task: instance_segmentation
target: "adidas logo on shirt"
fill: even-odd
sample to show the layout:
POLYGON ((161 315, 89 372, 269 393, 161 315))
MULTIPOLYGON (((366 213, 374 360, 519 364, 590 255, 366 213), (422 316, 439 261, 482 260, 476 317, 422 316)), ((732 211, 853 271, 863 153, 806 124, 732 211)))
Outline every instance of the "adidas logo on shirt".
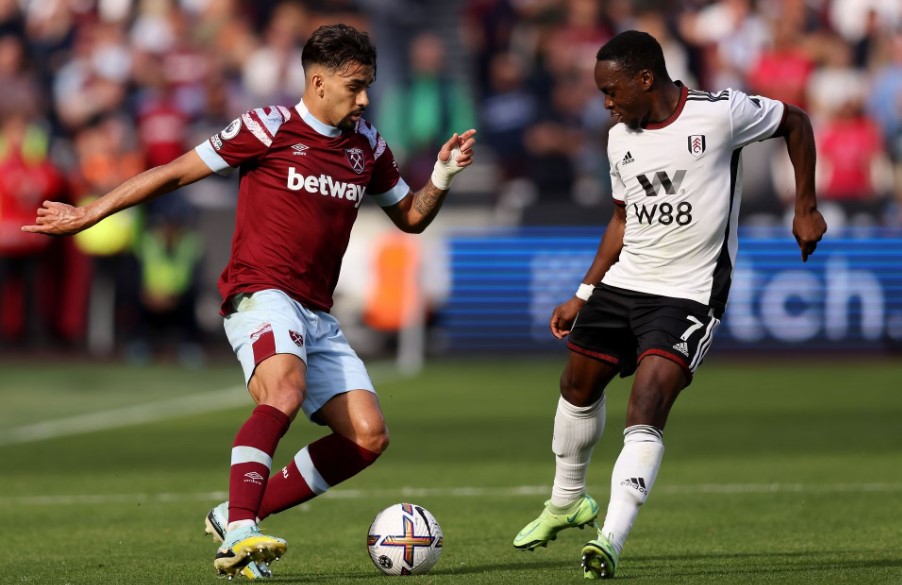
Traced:
POLYGON ((637 490, 642 493, 647 493, 647 490, 644 478, 628 478, 622 481, 620 485, 631 487, 637 490))
POLYGON ((688 358, 689 353, 688 350, 688 346, 685 341, 681 341, 673 346, 673 348, 681 353, 688 358))
POLYGON ((628 151, 624 157, 622 161, 622 165, 626 165, 631 163, 635 161, 635 160, 629 151, 628 151))

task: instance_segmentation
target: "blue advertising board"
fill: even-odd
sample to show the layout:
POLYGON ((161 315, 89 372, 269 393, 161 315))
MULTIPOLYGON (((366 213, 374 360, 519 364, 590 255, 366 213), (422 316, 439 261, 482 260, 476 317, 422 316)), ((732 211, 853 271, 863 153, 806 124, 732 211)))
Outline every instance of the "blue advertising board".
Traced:
MULTIPOLYGON (((829 234, 806 263, 802 263, 797 245, 787 229, 740 231, 740 245, 728 307, 714 345, 719 349, 741 350, 828 349, 852 351, 902 349, 902 232, 875 229, 829 234)), ((439 317, 451 351, 465 352, 542 350, 561 346, 549 333, 548 322, 553 307, 571 297, 590 264, 600 241, 601 230, 578 228, 533 228, 459 233, 449 239, 451 294, 439 317)))

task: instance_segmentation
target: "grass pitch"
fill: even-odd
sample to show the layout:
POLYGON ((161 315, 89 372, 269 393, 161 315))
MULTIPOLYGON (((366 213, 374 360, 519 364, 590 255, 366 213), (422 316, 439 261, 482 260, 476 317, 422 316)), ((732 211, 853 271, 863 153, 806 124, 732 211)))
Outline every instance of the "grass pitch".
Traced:
MULTIPOLYGON (((704 365, 676 405, 665 433, 666 454, 658 482, 627 543, 616 580, 628 583, 799 583, 902 584, 902 365, 899 361, 737 362, 714 358, 704 365)), ((0 363, 0 462, 0 516, 6 561, 0 571, 0 583, 42 585, 216 583, 211 561, 216 545, 203 535, 203 516, 225 494, 230 444, 252 405, 241 387, 238 364, 217 365, 200 372, 170 367, 133 368, 92 364, 0 363)), ((392 435, 392 447, 372 468, 310 503, 267 519, 264 529, 289 540, 289 553, 275 565, 274 583, 361 584, 388 582, 372 565, 365 550, 366 529, 377 511, 398 501, 413 501, 433 511, 443 528, 447 548, 431 574, 404 579, 417 584, 580 583, 579 550, 591 531, 565 530, 549 548, 526 554, 511 548, 514 533, 541 511, 554 472, 550 441, 558 378, 565 356, 550 359, 434 362, 418 377, 403 379, 386 370, 372 369, 392 435)), ((590 491, 605 507, 612 464, 619 450, 629 381, 616 381, 609 391, 607 428, 589 473, 590 491)), ((323 429, 299 419, 283 441, 273 466, 283 466, 298 448, 324 433, 323 429)))

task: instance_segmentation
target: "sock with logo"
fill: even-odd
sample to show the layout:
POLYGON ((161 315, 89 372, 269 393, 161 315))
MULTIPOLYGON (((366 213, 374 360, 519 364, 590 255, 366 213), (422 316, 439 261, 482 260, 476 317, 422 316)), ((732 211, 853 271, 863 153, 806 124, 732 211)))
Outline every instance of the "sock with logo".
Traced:
POLYGON ((624 429, 624 446, 613 468, 611 487, 611 497, 604 523, 601 532, 616 549, 619 554, 632 527, 640 507, 645 503, 655 481, 663 457, 664 449, 661 430, 649 425, 635 425, 624 429))
POLYGON ((370 465, 378 458, 379 454, 361 447, 349 439, 334 433, 314 442, 300 450, 289 464, 270 478, 258 514, 260 519, 303 503, 321 494, 330 488, 352 477, 370 465))
POLYGON ((267 405, 258 405, 236 435, 231 454, 231 463, 229 483, 229 529, 245 524, 256 521, 258 509, 266 487, 272 463, 272 457, 281 438, 289 428, 290 418, 278 409, 267 405), (231 525, 237 522, 236 526, 231 525))
POLYGON ((595 403, 586 407, 578 407, 571 404, 562 397, 559 398, 554 424, 554 432, 552 442, 552 450, 555 455, 555 473, 551 497, 552 511, 559 513, 570 506, 585 494, 586 474, 594 447, 603 434, 606 416, 605 395, 595 403))

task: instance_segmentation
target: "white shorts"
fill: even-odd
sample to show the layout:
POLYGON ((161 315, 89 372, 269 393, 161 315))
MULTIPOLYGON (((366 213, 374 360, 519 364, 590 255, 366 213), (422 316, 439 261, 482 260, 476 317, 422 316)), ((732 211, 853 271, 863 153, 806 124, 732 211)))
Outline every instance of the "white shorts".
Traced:
POLYGON ((307 393, 301 408, 309 419, 332 397, 353 390, 362 389, 375 393, 374 387, 362 361, 349 345, 340 328, 338 321, 330 313, 310 310, 279 290, 265 290, 259 292, 237 295, 233 301, 234 312, 224 318, 224 326, 228 339, 242 367, 247 385, 258 363, 276 354, 291 354, 297 356, 306 363, 307 393))

